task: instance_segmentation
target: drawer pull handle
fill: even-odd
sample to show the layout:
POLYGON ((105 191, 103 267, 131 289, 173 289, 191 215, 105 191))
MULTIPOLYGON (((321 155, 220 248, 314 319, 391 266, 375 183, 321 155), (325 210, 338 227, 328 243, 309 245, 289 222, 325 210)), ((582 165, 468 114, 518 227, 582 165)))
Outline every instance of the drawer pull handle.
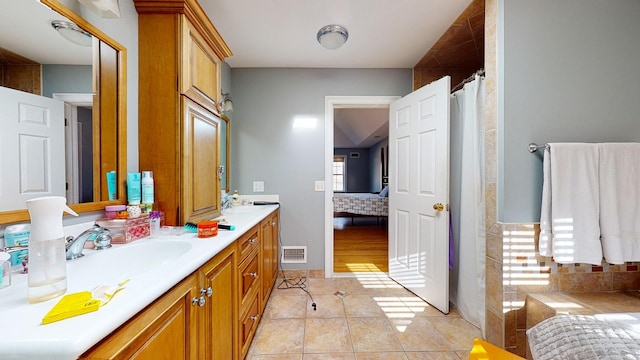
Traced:
POLYGON ((258 315, 253 315, 255 316, 251 316, 250 318, 252 321, 256 321, 258 319, 258 315))
POLYGON ((250 276, 256 278, 258 277, 258 273, 257 272, 254 272, 250 273, 246 273, 245 276, 250 276))

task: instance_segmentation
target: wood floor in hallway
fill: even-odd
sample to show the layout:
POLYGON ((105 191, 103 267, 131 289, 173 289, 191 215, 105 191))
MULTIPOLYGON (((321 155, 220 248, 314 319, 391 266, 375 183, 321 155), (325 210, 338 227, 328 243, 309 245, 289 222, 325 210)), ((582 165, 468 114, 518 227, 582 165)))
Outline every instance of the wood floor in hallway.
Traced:
POLYGON ((339 218, 334 218, 334 273, 362 272, 388 272, 388 244, 387 223, 386 218, 366 217, 359 217, 354 219, 341 217, 339 218))

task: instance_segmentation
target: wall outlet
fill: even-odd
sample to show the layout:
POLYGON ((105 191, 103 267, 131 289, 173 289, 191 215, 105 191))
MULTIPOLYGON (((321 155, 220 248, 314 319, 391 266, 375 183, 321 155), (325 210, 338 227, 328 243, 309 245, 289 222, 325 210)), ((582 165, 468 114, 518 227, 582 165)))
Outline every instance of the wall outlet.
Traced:
POLYGON ((253 192, 264 192, 264 181, 253 181, 253 192))
POLYGON ((315 181, 315 191, 324 191, 325 189, 325 182, 323 181, 315 181))

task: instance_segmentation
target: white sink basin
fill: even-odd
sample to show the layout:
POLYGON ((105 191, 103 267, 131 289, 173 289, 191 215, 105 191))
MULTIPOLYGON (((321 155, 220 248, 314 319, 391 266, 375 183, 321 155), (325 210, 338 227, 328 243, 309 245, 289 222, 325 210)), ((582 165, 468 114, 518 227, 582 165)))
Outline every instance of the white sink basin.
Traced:
POLYGON ((153 270, 177 259, 191 249, 192 245, 184 241, 154 239, 154 241, 136 243, 120 246, 98 251, 89 251, 85 250, 85 256, 67 262, 68 270, 68 274, 73 274, 75 269, 83 272, 92 271, 96 271, 102 274, 107 274, 115 279, 118 279, 153 270))
POLYGON ((259 206, 247 205, 249 206, 242 206, 232 207, 228 209, 222 210, 223 214, 236 214, 251 213, 257 211, 261 209, 261 207, 259 206))

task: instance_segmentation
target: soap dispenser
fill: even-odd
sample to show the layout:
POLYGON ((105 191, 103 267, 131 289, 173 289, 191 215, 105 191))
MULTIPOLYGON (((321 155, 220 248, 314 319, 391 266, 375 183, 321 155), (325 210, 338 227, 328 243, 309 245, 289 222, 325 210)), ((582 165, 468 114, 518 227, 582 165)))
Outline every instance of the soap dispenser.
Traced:
POLYGON ((65 242, 65 237, 63 232, 62 219, 63 212, 79 216, 66 205, 66 198, 58 196, 49 196, 27 200, 26 204, 31 220, 31 230, 29 242, 28 279, 28 293, 27 299, 29 303, 36 303, 51 299, 64 294, 67 288, 65 242))

